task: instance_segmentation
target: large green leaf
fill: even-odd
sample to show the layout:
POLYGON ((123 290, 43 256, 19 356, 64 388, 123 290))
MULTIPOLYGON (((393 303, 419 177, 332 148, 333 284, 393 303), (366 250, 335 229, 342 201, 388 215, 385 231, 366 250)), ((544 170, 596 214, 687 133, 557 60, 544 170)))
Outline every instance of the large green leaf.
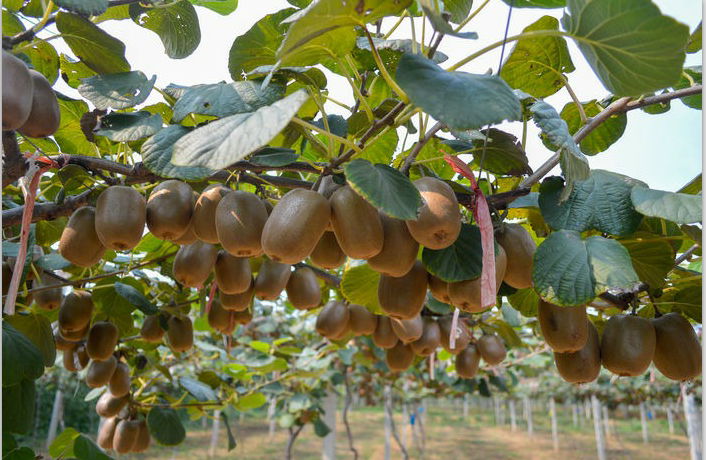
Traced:
POLYGON ((273 167, 278 167, 290 164, 296 161, 299 157, 294 150, 285 148, 275 147, 266 147, 258 151, 255 155, 250 158, 250 162, 254 164, 273 167))
POLYGON ((642 281, 646 283, 652 288, 660 288, 666 283, 665 278, 674 266, 674 253, 671 245, 666 241, 655 237, 655 235, 645 232, 637 232, 629 239, 620 243, 627 249, 631 258, 632 264, 637 274, 642 281))
POLYGON ((191 55, 198 46, 201 39, 201 33, 197 14, 192 4, 187 0, 182 0, 167 7, 146 8, 136 3, 130 4, 130 15, 135 23, 156 33, 160 38, 164 46, 167 56, 173 59, 181 59, 191 55))
POLYGON ((63 80, 72 88, 77 88, 82 83, 83 79, 97 75, 96 72, 91 69, 82 62, 80 61, 74 61, 73 58, 62 53, 59 57, 59 69, 63 80))
POLYGON ((173 408, 152 407, 147 416, 147 421, 150 432, 152 436, 159 444, 167 446, 174 446, 180 444, 184 439, 186 434, 185 429, 181 422, 179 415, 173 408))
MULTIPOLYGON (((674 89, 681 89, 690 87, 695 84, 702 84, 702 65, 697 66, 683 68, 683 73, 679 81, 674 85, 674 89), (686 78, 688 74, 690 78, 686 78)), ((694 95, 680 98, 680 101, 688 107, 699 110, 702 110, 702 94, 700 92, 694 95)))
POLYGON ((687 44, 687 53, 696 53, 702 49, 702 23, 700 22, 696 29, 692 33, 689 38, 687 44))
POLYGON ((190 393, 193 397, 202 402, 209 401, 215 401, 218 399, 212 388, 206 384, 190 378, 180 377, 178 380, 179 386, 190 393))
MULTIPOLYGON (((624 113, 618 113, 605 120, 589 133, 580 143, 580 147, 582 152, 587 155, 595 155, 606 150, 622 136, 625 130, 627 123, 627 115, 624 113)), ((563 109, 560 117, 566 121, 570 134, 574 134, 581 128, 582 124, 578 108, 575 103, 569 102, 563 109)), ((589 118, 594 117, 605 109, 598 101, 594 100, 582 104, 585 115, 589 118)))
POLYGON ((55 139, 61 148, 62 153, 90 155, 95 151, 95 146, 87 140, 81 128, 80 121, 82 115, 88 111, 88 105, 83 101, 59 97, 58 99, 61 117, 60 120, 60 126, 54 136, 55 139))
POLYGON ((254 151, 270 142, 281 130, 285 128, 292 118, 309 97, 306 91, 298 90, 287 97, 268 106, 262 107, 254 112, 234 115, 212 122, 185 135, 175 142, 173 151, 172 162, 177 165, 204 166, 209 168, 218 169, 224 168, 242 159, 254 151))
POLYGON ((20 332, 7 321, 2 321, 2 387, 19 384, 23 380, 32 381, 40 377, 44 372, 44 363, 42 355, 40 351, 25 335, 20 332))
MULTIPOLYGON (((417 49, 421 49, 421 44, 417 43, 415 49, 415 43, 410 39, 383 39, 374 37, 373 42, 382 62, 390 73, 394 74, 400 59, 404 53, 410 53, 417 49)), ((365 37, 358 37, 356 41, 356 47, 353 53, 355 60, 362 65, 363 69, 373 71, 377 70, 377 66, 372 51, 369 40, 365 37)), ((446 61, 449 57, 437 50, 432 59, 434 62, 439 63, 446 61)))
POLYGON ((197 166, 176 166, 171 162, 174 143, 183 136, 192 131, 190 128, 178 125, 170 125, 145 141, 141 148, 141 154, 145 165, 150 171, 163 177, 183 179, 184 180, 198 180, 203 179, 211 175, 214 170, 208 168, 197 166))
POLYGON ((207 8, 219 14, 224 16, 228 15, 237 9, 238 4, 238 0, 189 0, 193 5, 207 8))
POLYGON ((483 130, 482 133, 487 135, 487 143, 483 140, 478 139, 472 141, 474 162, 480 167, 482 162, 482 168, 492 173, 497 174, 519 176, 532 173, 532 169, 529 167, 527 155, 523 149, 520 141, 512 134, 491 127, 490 130, 483 130), (483 155, 483 148, 485 144, 485 155, 483 155))
POLYGON ((262 393, 258 392, 246 395, 239 398, 235 404, 236 409, 240 411, 246 411, 256 409, 262 406, 266 403, 266 396, 262 393))
POLYGON ((118 109, 122 109, 138 105, 146 100, 153 88, 156 79, 156 75, 148 80, 144 73, 140 71, 129 72, 91 77, 84 80, 78 87, 79 93, 85 98, 92 102, 97 109, 104 110, 109 108, 118 109))
POLYGON ((151 115, 148 111, 137 111, 139 112, 123 113, 114 112, 100 118, 100 128, 95 131, 96 135, 104 136, 115 142, 128 142, 146 138, 155 134, 162 129, 163 122, 160 114, 151 115))
POLYGON ((418 210, 421 205, 421 197, 419 192, 406 175, 386 164, 373 164, 366 160, 357 158, 346 165, 345 171, 348 184, 360 195, 374 206, 380 209, 388 215, 401 219, 416 219, 418 210))
POLYGON ((62 8, 73 13, 78 13, 85 16, 96 16, 104 13, 108 8, 109 0, 56 0, 55 4, 62 8))
POLYGON ((462 22, 469 14, 473 4, 473 0, 446 0, 444 3, 444 8, 450 15, 449 20, 454 23, 458 24, 462 22))
POLYGON ((442 12, 440 9, 441 3, 434 0, 419 0, 418 2, 427 18, 432 25, 433 29, 438 33, 461 38, 470 39, 477 39, 478 37, 477 33, 473 32, 456 32, 446 20, 444 17, 444 13, 450 14, 449 11, 442 12))
MULTIPOLYGON (((7 386, 3 384, 2 389, 2 407, 3 431, 21 434, 26 434, 33 428, 35 415, 36 403, 36 391, 35 380, 26 378, 7 386)), ((12 352, 4 348, 4 342, 5 330, 3 327, 3 362, 6 353, 12 352)), ((3 382, 5 377, 3 364, 3 382)))
POLYGON ((634 187, 631 192, 631 200, 636 210, 640 213, 647 216, 663 218, 679 224, 688 224, 702 221, 702 197, 699 195, 692 195, 651 189, 644 187, 634 187))
POLYGON ((39 72, 46 77, 50 84, 54 84, 58 78, 59 74, 59 56, 55 48, 49 42, 34 42, 24 51, 30 59, 31 63, 35 70, 39 72))
POLYGON ((633 96, 651 92, 670 86, 678 81, 685 58, 685 50, 689 34, 688 27, 667 16, 661 14, 657 6, 646 0, 590 0, 567 0, 569 13, 563 16, 562 25, 575 40, 586 59, 606 88, 617 96, 633 96))
POLYGON ((513 121, 521 119, 521 104, 508 85, 499 76, 477 75, 461 72, 446 72, 432 61, 416 54, 406 54, 400 59, 396 73, 396 80, 415 105, 419 106, 426 112, 450 128, 461 130, 477 129, 489 124, 499 123, 504 120, 513 121))
POLYGON ((80 434, 77 430, 71 427, 68 427, 58 435, 56 437, 52 442, 48 449, 49 453, 53 458, 57 458, 63 455, 65 457, 73 457, 73 447, 74 441, 80 434))
POLYGON ((18 331, 24 335, 40 352, 43 360, 44 367, 52 367, 56 359, 56 346, 50 322, 46 317, 33 313, 27 314, 16 314, 5 318, 5 322, 7 322, 18 331))
POLYGON ((515 8, 540 8, 547 9, 562 8, 566 6, 566 0, 503 0, 506 4, 511 5, 515 8))
POLYGON ((156 315, 159 311, 156 306, 151 303, 141 292, 131 285, 118 282, 114 283, 115 292, 129 302, 146 315, 156 315))
POLYGON ((381 136, 377 137, 373 141, 366 144, 361 155, 357 157, 363 159, 370 161, 372 163, 380 163, 389 164, 392 160, 399 138, 396 130, 390 130, 381 136))
POLYGON ((77 460, 112 460, 112 458, 104 453, 91 439, 81 433, 79 436, 75 438, 73 446, 73 453, 77 460))
POLYGON ((428 272, 447 282, 457 282, 477 278, 481 275, 482 267, 482 249, 480 231, 478 227, 470 224, 463 224, 458 238, 451 246, 438 250, 433 250, 425 247, 422 252, 422 262, 428 272))
POLYGON ((271 72, 278 79, 288 80, 293 79, 299 82, 303 85, 309 85, 319 89, 324 89, 327 85, 327 79, 323 71, 316 67, 296 66, 275 67, 274 65, 261 65, 247 73, 247 79, 265 79, 271 72))
POLYGON ((672 311, 683 312, 694 320, 700 323, 702 322, 702 287, 699 282, 699 285, 690 285, 682 288, 674 294, 673 300, 674 304, 670 305, 672 311))
POLYGON ((513 294, 507 296, 509 302, 512 307, 521 313, 524 317, 536 317, 538 313, 538 307, 539 297, 532 287, 519 290, 513 294))
MULTIPOLYGON (((517 41, 510 55, 503 65, 500 75, 511 87, 520 89, 537 98, 542 98, 552 95, 564 87, 565 73, 569 73, 575 70, 569 54, 565 38, 546 36, 525 38, 517 41)), ((549 16, 544 16, 524 29, 523 33, 541 30, 558 30, 560 24, 556 18, 549 16)))
POLYGON ((344 270, 341 282, 341 293, 350 303, 364 306, 374 313, 378 314, 382 314, 377 295, 380 273, 374 271, 368 264, 364 264, 344 270))

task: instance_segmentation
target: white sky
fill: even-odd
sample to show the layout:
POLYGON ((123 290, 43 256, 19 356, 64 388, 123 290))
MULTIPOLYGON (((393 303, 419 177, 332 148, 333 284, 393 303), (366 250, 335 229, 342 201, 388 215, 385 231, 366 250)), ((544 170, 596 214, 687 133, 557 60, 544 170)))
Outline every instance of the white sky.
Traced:
MULTIPOLYGON (((688 108, 678 101, 673 101, 671 111, 661 115, 648 115, 638 109, 629 113, 627 129, 621 139, 604 152, 589 159, 591 168, 612 170, 645 181, 653 188, 675 191, 702 171, 702 112, 688 108)), ((126 44, 126 57, 134 70, 142 70, 148 77, 157 74, 157 86, 164 87, 170 83, 188 85, 231 80, 227 67, 229 49, 234 39, 245 32, 259 19, 266 15, 290 6, 285 0, 240 0, 237 10, 228 17, 197 6, 202 36, 200 45, 192 55, 182 60, 172 60, 165 55, 159 36, 129 20, 104 22, 100 26, 126 44)), ((450 57, 441 67, 447 67, 485 45, 502 39, 509 6, 499 0, 493 0, 463 30, 476 31, 480 38, 474 41, 445 36, 439 49, 450 57)), ((571 56, 577 70, 567 76, 580 100, 601 99, 609 93, 600 83, 573 42, 569 40, 571 56)), ((702 19, 702 3, 694 0, 656 0, 661 11, 686 24, 693 30, 702 19)), ((514 9, 508 35, 516 34, 543 15, 562 16, 562 10, 514 9)), ((537 129, 532 125, 528 135, 527 151, 531 167, 536 168, 552 154, 539 141, 537 129)), ((344 79, 326 71, 331 96, 343 102, 353 105, 353 94, 344 79)), ((500 54, 500 47, 460 69, 472 73, 485 73, 490 67, 496 72, 500 54)), ((547 99, 559 112, 570 99, 565 89, 547 99)), ((390 38, 411 38, 410 23, 407 19, 390 38)), ((510 123, 500 127, 520 137, 521 123, 510 123)), ((702 56, 700 52, 694 55, 687 55, 686 65, 701 65, 702 56)), ((344 109, 327 102, 326 111, 348 116, 344 109)), ((59 80, 57 89, 67 94, 78 95, 59 80)), ((383 32, 393 25, 397 18, 388 18, 383 21, 383 32)), ((156 91, 147 102, 162 100, 156 91)), ((416 28, 418 41, 421 33, 421 22, 417 20, 416 28)), ((60 52, 67 52, 63 44, 53 42, 60 52)), ((427 23, 426 44, 431 34, 431 26, 427 23)), ((505 56, 513 49, 509 43, 505 56)))

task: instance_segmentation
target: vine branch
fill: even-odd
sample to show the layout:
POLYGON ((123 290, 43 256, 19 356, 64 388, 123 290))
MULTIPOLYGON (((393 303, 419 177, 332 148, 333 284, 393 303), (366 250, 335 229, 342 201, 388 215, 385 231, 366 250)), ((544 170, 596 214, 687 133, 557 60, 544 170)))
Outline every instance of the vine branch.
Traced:
POLYGON ((426 145, 437 132, 442 129, 443 125, 441 122, 437 122, 436 124, 427 131, 422 139, 415 145, 413 149, 407 157, 404 162, 400 170, 403 174, 408 175, 410 167, 411 167, 417 156, 425 145, 426 145))

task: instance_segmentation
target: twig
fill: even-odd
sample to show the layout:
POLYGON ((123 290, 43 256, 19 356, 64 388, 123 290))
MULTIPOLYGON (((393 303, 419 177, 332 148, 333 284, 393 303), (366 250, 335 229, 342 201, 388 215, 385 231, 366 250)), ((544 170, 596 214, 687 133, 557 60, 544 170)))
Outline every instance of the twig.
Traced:
POLYGON ((302 430, 305 425, 301 425, 294 430, 291 426, 289 429, 290 437, 287 443, 285 453, 285 460, 291 460, 292 456, 292 452, 291 451, 295 440, 302 430))
POLYGON ((338 277, 316 267, 301 262, 294 264, 295 267, 300 268, 306 267, 311 269, 317 276, 337 288, 340 285, 341 279, 338 277))
POLYGON ((429 129, 424 136, 415 146, 405 160, 400 170, 403 174, 408 175, 411 166, 422 149, 431 139, 438 131, 442 129, 443 125, 441 122, 437 122, 434 126, 429 129))
POLYGON ((675 267, 677 266, 689 258, 700 246, 696 244, 689 248, 683 253, 675 260, 675 267))
POLYGON ((351 394, 349 378, 348 367, 345 365, 343 374, 346 391, 345 398, 345 403, 342 414, 343 421, 345 426, 349 444, 349 449, 353 452, 354 460, 358 460, 358 452, 355 448, 353 444, 353 439, 352 434, 348 420, 347 415, 350 406, 352 402, 352 398, 351 394))
POLYGON ((394 420, 391 403, 391 398, 389 397, 385 399, 384 406, 389 418, 392 435, 401 451, 405 460, 409 459, 409 454, 402 443, 397 432, 394 420))

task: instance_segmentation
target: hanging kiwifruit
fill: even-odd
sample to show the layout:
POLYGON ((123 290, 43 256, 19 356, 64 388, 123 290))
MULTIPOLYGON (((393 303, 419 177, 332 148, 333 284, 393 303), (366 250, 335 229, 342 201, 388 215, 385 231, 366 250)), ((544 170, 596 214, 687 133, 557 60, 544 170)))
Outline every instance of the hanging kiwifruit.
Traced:
POLYGON ((201 241, 197 241, 190 245, 183 246, 178 250, 173 263, 173 274, 176 281, 185 286, 192 287, 201 287, 208 278, 215 264, 218 252, 214 245, 201 241))
POLYGON ((222 250, 218 252, 214 269, 215 276, 215 280, 220 290, 227 294, 238 294, 247 291, 251 284, 252 277, 252 273, 249 259, 245 257, 236 257, 222 250))
MULTIPOLYGON (((474 313, 478 313, 485 310, 491 306, 481 306, 481 276, 471 280, 449 283, 448 293, 452 304, 464 311, 474 313)), ((506 257, 503 247, 498 245, 496 249, 495 269, 496 293, 499 291, 505 271, 506 263, 506 257)))
POLYGON ((23 61, 3 49, 2 54, 2 130, 14 130, 20 128, 25 123, 29 116, 32 108, 34 89, 34 81, 28 68, 23 61))
POLYGON ((496 233, 496 237, 498 244, 502 246, 506 253, 507 259, 507 265, 503 281, 507 284, 517 289, 532 288, 532 279, 533 257, 536 250, 536 244, 527 230, 519 224, 505 223, 496 233))
POLYGON ((483 361, 492 366, 498 364, 504 360, 507 352, 502 340, 500 337, 494 334, 487 334, 480 337, 476 344, 478 351, 480 354, 483 361))
POLYGON ((542 334, 547 344, 556 352, 564 353, 577 351, 582 349, 586 343, 588 336, 588 331, 586 310, 585 306, 564 307, 555 305, 539 299, 538 316, 538 320, 542 334))
POLYGON ((193 325, 191 319, 187 316, 180 316, 174 315, 169 318, 167 335, 170 348, 175 352, 184 352, 190 350, 193 346, 193 325))
POLYGON ((129 368, 125 362, 118 362, 115 370, 109 382, 109 391, 115 398, 127 395, 129 392, 131 383, 130 372, 129 368))
POLYGON ((440 346, 441 340, 441 334, 439 325, 437 321, 430 317, 425 317, 423 320, 423 331, 421 336, 416 340, 410 343, 411 346, 415 354, 421 356, 429 356, 440 346))
POLYGON ((214 244, 219 242, 216 226, 216 209, 221 199, 227 194, 232 193, 231 189, 220 184, 212 184, 203 191, 197 200, 193 212, 193 224, 194 232, 198 239, 204 242, 214 244))
POLYGON ((199 196, 198 192, 193 191, 192 194, 191 209, 192 207, 192 216, 187 227, 185 232, 179 237, 173 240, 173 243, 180 245, 188 245, 192 244, 197 241, 197 238, 194 229, 194 215, 193 211, 199 196))
POLYGON ((165 334, 165 331, 160 324, 159 317, 158 315, 153 315, 149 316, 146 316, 143 323, 140 331, 140 335, 142 339, 150 343, 157 343, 161 341, 165 334))
POLYGON ((233 318, 235 323, 243 325, 246 325, 252 321, 253 317, 253 312, 251 308, 239 311, 232 311, 233 318))
POLYGON ((454 348, 450 348, 450 337, 453 319, 453 315, 447 315, 442 317, 438 320, 441 336, 441 346, 448 352, 454 355, 457 355, 467 347, 471 339, 471 335, 466 325, 462 320, 458 320, 457 323, 455 332, 456 336, 454 348))
POLYGON ((118 342, 119 332, 117 327, 112 323, 105 321, 101 321, 93 324, 89 331, 86 343, 86 349, 90 358, 93 360, 103 361, 111 357, 118 342))
POLYGON ((470 343, 465 347, 456 355, 455 364, 456 372, 460 377, 468 379, 474 378, 477 374, 481 357, 476 345, 470 343))
POLYGON ((669 379, 681 381, 694 379, 702 372, 702 350, 694 329, 687 319, 674 311, 651 320, 656 334, 656 345, 653 360, 658 370, 669 379))
POLYGON ((114 435, 113 436, 113 448, 116 453, 123 454, 130 452, 137 439, 139 431, 139 425, 137 421, 129 420, 121 420, 116 426, 114 435))
POLYGON ((118 414, 128 402, 129 398, 126 394, 120 397, 115 397, 109 392, 105 392, 98 400, 96 404, 96 413, 102 417, 112 417, 118 414))
MULTIPOLYGON (((59 308, 63 297, 61 286, 54 289, 49 289, 33 293, 33 297, 34 301, 39 308, 46 310, 53 310, 59 308)), ((56 285, 61 282, 45 272, 41 272, 38 279, 33 280, 33 288, 37 288, 47 286, 56 285)))
POLYGON ((33 89, 32 104, 29 116, 24 123, 17 131, 28 137, 37 138, 45 137, 53 135, 58 129, 60 124, 60 110, 57 97, 51 85, 43 75, 35 70, 31 69, 29 70, 33 83, 33 89))
POLYGON ((320 304, 322 295, 321 290, 316 275, 312 269, 308 267, 302 267, 294 270, 291 274, 286 286, 287 297, 294 307, 300 310, 308 310, 316 307, 320 304))
POLYGON ((118 417, 110 417, 104 421, 103 425, 99 431, 97 439, 97 443, 102 449, 107 450, 111 450, 113 447, 113 439, 116 426, 120 420, 118 417))
POLYGON ((226 294, 219 290, 219 299, 222 306, 225 310, 232 311, 242 311, 247 309, 252 305, 255 292, 254 291, 254 281, 251 277, 250 287, 245 292, 237 294, 226 294))
POLYGON ((349 317, 349 308, 343 303, 336 300, 330 300, 319 313, 317 317, 315 326, 318 333, 325 337, 329 338, 337 336, 345 330, 349 317))
POLYGON ((146 201, 143 195, 133 188, 125 186, 111 186, 101 193, 96 203, 95 222, 96 232, 102 244, 107 248, 117 250, 131 250, 137 245, 142 237, 146 220, 146 201))
POLYGON ((265 259, 260 267, 255 281, 254 288, 255 294, 259 299, 272 301, 278 298, 280 294, 285 288, 291 274, 291 265, 276 262, 269 259, 265 259))
POLYGON ((396 345, 386 350, 386 361, 388 368, 392 371, 403 371, 409 368, 413 361, 415 354, 410 345, 403 344, 402 342, 398 342, 396 345))
POLYGON ((64 331, 73 332, 77 332, 82 330, 90 323, 94 306, 91 293, 83 290, 74 290, 64 298, 59 309, 58 316, 58 323, 60 328, 64 331))
POLYGON ((225 310, 221 305, 219 301, 214 299, 211 304, 207 317, 210 327, 214 329, 219 332, 224 333, 228 330, 230 323, 230 311, 225 310))
POLYGON ((412 318, 403 320, 399 320, 391 317, 390 323, 393 331, 400 341, 406 344, 410 343, 418 339, 422 336, 424 328, 424 322, 420 314, 418 314, 412 318))
POLYGON ((229 193, 222 197, 216 208, 215 217, 215 226, 219 241, 225 250, 234 256, 241 257, 250 257, 259 256, 263 250, 261 242, 264 227, 268 219, 268 215, 265 204, 258 196, 248 192, 236 190, 229 193))
POLYGON ((86 268, 96 264, 100 261, 106 250, 96 232, 95 219, 95 208, 91 206, 84 206, 74 211, 63 230, 59 243, 59 253, 68 261, 78 266, 86 268))
POLYGON ((374 333, 377 323, 377 315, 376 315, 363 306, 355 304, 349 304, 349 320, 351 331, 356 335, 369 335, 374 333))
POLYGON ((381 275, 378 287, 378 300, 381 308, 388 316, 398 319, 410 319, 418 315, 422 308, 426 299, 427 285, 427 272, 421 262, 416 260, 408 273, 401 277, 393 277, 385 275, 381 275))
POLYGON ((140 419, 138 422, 139 432, 135 443, 132 448, 131 453, 138 453, 145 452, 149 448, 150 444, 151 438, 148 426, 146 420, 140 419))
POLYGON ((77 347, 77 343, 69 341, 62 337, 58 330, 55 330, 53 335, 56 349, 61 351, 72 350, 77 347))
POLYGON ((622 376, 638 376, 646 371, 655 354, 656 342, 655 330, 651 321, 645 318, 629 315, 614 315, 606 322, 601 339, 601 359, 604 367, 615 374, 622 376))
POLYGON ((596 379, 600 373, 601 365, 601 357, 599 336, 595 327, 591 321, 586 318, 584 320, 587 324, 587 339, 585 344, 579 351, 562 353, 554 351, 554 359, 557 370, 561 377, 566 381, 570 383, 587 383, 596 379))
POLYGON ((317 266, 326 269, 332 269, 337 268, 343 264, 346 259, 346 255, 342 250, 339 245, 335 235, 332 231, 325 231, 309 257, 312 263, 317 266))
POLYGON ((354 191, 351 187, 346 185, 335 191, 330 198, 331 208, 331 221, 334 233, 341 249, 349 257, 356 259, 368 259, 378 254, 382 250, 384 238, 382 223, 376 208, 354 191))
POLYGON ((414 181, 415 187, 419 190, 422 200, 422 204, 418 211, 417 219, 405 221, 412 237, 422 245, 431 249, 443 249, 453 244, 459 236, 461 228, 461 215, 458 202, 454 192, 449 185, 442 181, 433 177, 423 177, 414 181))
POLYGON ((169 241, 174 241, 186 233, 193 213, 193 207, 192 200, 193 190, 190 185, 182 181, 171 179, 161 183, 153 189, 147 201, 146 212, 146 221, 148 229, 155 237, 169 241))
POLYGON ((429 290, 434 298, 438 301, 447 304, 451 304, 451 299, 449 295, 449 283, 429 273, 428 282, 429 290))
POLYGON ((392 328, 392 321, 389 317, 382 315, 376 315, 377 320, 375 330, 373 334, 373 341, 376 346, 380 348, 387 349, 391 348, 396 345, 399 340, 392 328))
POLYGON ((383 229, 383 246, 381 251, 376 255, 368 259, 368 263, 372 269, 384 275, 395 277, 400 277, 408 273, 414 264, 419 250, 419 244, 410 234, 405 221, 388 216, 381 211, 379 214, 383 229))
POLYGON ((328 337, 330 340, 335 341, 340 341, 352 336, 352 333, 350 319, 350 310, 349 312, 349 316, 341 332, 333 336, 328 337))
POLYGON ((90 322, 83 329, 79 331, 73 332, 66 331, 59 327, 58 331, 62 338, 68 341, 73 342, 78 342, 84 339, 87 335, 89 331, 90 327, 90 322))
POLYGON ((117 366, 118 362, 115 356, 110 356, 107 360, 101 361, 91 360, 88 366, 85 379, 87 385, 91 388, 96 388, 108 384, 117 366))
POLYGON ((90 360, 85 350, 85 346, 78 346, 75 348, 69 349, 64 351, 63 356, 63 361, 64 367, 67 371, 72 372, 77 372, 85 368, 88 364, 90 360))

